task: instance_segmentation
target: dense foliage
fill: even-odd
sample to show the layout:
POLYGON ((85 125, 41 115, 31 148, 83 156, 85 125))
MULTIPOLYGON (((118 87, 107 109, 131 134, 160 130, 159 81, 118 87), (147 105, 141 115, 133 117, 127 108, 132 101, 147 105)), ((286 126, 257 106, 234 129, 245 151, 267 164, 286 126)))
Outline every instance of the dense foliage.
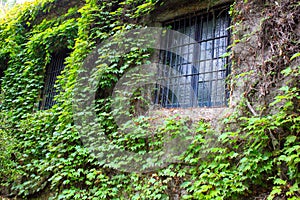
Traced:
MULTIPOLYGON (((99 63, 98 71, 100 77, 97 110, 101 129, 111 140, 115 144, 132 151, 141 153, 159 148, 168 134, 175 135, 187 131, 191 133, 192 141, 187 150, 180 158, 181 162, 171 163, 162 169, 145 173, 118 172, 114 166, 106 165, 97 160, 81 142, 77 127, 74 125, 72 103, 77 76, 86 57, 96 45, 110 37, 119 35, 128 30, 145 26, 146 16, 162 3, 154 0, 121 0, 99 1, 93 0, 75 1, 42 0, 16 7, 0 20, 0 66, 6 69, 1 85, 0 138, 0 195, 15 196, 26 199, 44 196, 50 199, 238 199, 244 199, 265 194, 270 199, 280 197, 292 200, 299 199, 300 125, 300 91, 299 38, 295 35, 300 4, 295 1, 284 0, 279 4, 270 0, 264 5, 260 5, 254 1, 236 1, 231 7, 233 40, 232 42, 233 54, 231 54, 233 73, 231 77, 232 82, 243 80, 248 84, 236 109, 229 110, 222 120, 218 129, 206 119, 192 121, 179 115, 164 118, 159 126, 151 127, 151 123, 158 119, 140 116, 135 119, 133 125, 141 132, 121 135, 114 122, 111 109, 111 89, 126 70, 147 61, 152 52, 146 48, 134 49, 125 54, 112 56, 110 65, 99 63), (45 68, 55 52, 67 49, 71 52, 65 61, 66 65, 55 86, 61 91, 56 97, 57 104, 47 110, 38 110, 38 104, 44 81, 45 68), (261 45, 254 48, 260 53, 272 49, 271 55, 262 56, 263 62, 251 63, 251 68, 246 68, 235 53, 235 46, 248 43, 253 36, 260 38, 261 45), (239 31, 253 10, 264 7, 261 15, 265 16, 261 22, 260 30, 255 30, 252 34, 242 35, 239 31), (261 101, 269 94, 259 95, 260 88, 274 91, 275 97, 271 102, 261 101), (154 139, 145 140, 142 133, 150 129, 156 134, 154 139), (277 78, 285 82, 283 87, 275 88, 277 78), (273 16, 269 10, 281 10, 280 14, 273 16), (255 107, 251 106, 255 101, 264 102, 255 107), (249 71, 237 72, 242 66, 249 71), (275 34, 289 35, 282 41, 283 36, 275 34), (270 83, 266 88, 263 84, 270 83), (252 83, 253 78, 258 82, 252 83)), ((101 55, 106 54, 104 49, 101 55)))

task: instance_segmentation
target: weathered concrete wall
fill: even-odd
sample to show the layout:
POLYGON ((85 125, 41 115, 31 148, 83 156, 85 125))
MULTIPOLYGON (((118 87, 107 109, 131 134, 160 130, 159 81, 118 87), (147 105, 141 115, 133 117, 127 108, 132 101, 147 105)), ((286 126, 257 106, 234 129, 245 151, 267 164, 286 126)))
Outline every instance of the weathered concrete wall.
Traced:
POLYGON ((207 10, 211 9, 213 7, 222 5, 229 4, 234 1, 230 0, 178 0, 166 0, 160 5, 158 5, 157 9, 156 9, 151 18, 152 18, 154 22, 159 23, 181 16, 188 14, 192 14, 196 13, 200 11, 207 10))

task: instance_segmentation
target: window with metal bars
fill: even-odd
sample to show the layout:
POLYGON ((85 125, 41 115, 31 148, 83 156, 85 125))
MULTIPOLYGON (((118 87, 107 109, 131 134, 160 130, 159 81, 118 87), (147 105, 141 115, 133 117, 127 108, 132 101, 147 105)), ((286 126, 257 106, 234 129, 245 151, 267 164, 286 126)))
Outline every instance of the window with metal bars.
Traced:
MULTIPOLYGON (((0 68, 0 96, 2 92, 2 79, 4 76, 4 69, 1 69, 1 65, 0 68)), ((0 100, 0 106, 2 102, 1 101, 1 97, 0 100)))
POLYGON ((187 16, 164 23, 165 26, 188 36, 184 38, 177 37, 170 32, 166 36, 166 50, 160 51, 160 70, 159 74, 164 77, 164 83, 156 88, 155 103, 167 108, 180 107, 217 107, 226 105, 228 93, 226 89, 225 79, 229 73, 230 69, 228 65, 228 59, 221 56, 227 51, 230 35, 228 29, 230 21, 227 9, 220 8, 211 12, 187 16))
POLYGON ((55 103, 54 98, 58 93, 57 89, 54 86, 58 76, 64 68, 64 61, 68 54, 64 53, 59 53, 54 55, 53 55, 49 64, 47 65, 45 75, 44 81, 44 85, 41 96, 41 100, 39 106, 40 110, 46 110, 52 107, 55 103))
POLYGON ((1 65, 0 67, 0 94, 1 92, 2 79, 4 76, 4 69, 1 68, 1 65))

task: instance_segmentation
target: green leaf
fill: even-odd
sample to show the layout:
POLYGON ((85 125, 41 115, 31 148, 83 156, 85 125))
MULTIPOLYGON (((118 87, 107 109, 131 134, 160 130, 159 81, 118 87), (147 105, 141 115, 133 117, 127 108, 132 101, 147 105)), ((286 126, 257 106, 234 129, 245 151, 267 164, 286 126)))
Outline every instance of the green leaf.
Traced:
POLYGON ((279 178, 278 178, 274 180, 274 184, 279 185, 286 185, 287 182, 286 181, 279 178))
POLYGON ((281 71, 281 73, 285 75, 286 76, 291 74, 292 72, 292 68, 291 67, 287 67, 287 68, 281 71))
POLYGON ((96 175, 95 173, 90 173, 88 174, 87 175, 87 179, 91 180, 95 179, 96 175))
POLYGON ((183 188, 186 188, 190 186, 191 184, 191 182, 189 181, 185 181, 187 182, 183 182, 180 186, 183 188))
POLYGON ((292 143, 296 141, 297 137, 293 135, 291 135, 286 138, 286 142, 285 145, 287 146, 292 143))
POLYGON ((290 59, 291 61, 298 57, 300 57, 300 52, 298 52, 294 54, 290 59))

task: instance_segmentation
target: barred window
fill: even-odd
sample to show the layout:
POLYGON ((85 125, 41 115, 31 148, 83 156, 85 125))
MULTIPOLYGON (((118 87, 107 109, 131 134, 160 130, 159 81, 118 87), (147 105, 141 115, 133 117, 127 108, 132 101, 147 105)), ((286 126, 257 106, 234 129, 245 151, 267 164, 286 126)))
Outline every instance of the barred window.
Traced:
POLYGON ((219 9, 212 12, 185 17, 166 22, 164 26, 169 27, 173 30, 175 30, 188 36, 183 40, 189 39, 189 41, 181 41, 183 38, 177 38, 170 33, 166 37, 168 41, 166 46, 166 50, 160 51, 160 63, 161 69, 160 74, 168 75, 163 85, 156 89, 155 103, 167 108, 180 107, 211 107, 226 106, 227 96, 225 77, 229 74, 228 59, 221 56, 226 53, 229 40, 229 33, 228 29, 230 21, 227 9, 219 9))
MULTIPOLYGON (((2 92, 2 79, 4 75, 4 70, 1 69, 1 67, 0 67, 0 95, 1 95, 2 92)), ((1 106, 2 102, 1 102, 1 98, 0 98, 0 106, 1 106)), ((0 97, 2 97, 0 96, 0 97)))
POLYGON ((0 67, 0 94, 1 92, 2 79, 4 76, 4 69, 1 68, 1 65, 0 67))
POLYGON ((50 63, 47 65, 45 75, 44 81, 44 85, 41 96, 41 100, 39 106, 40 110, 46 110, 52 107, 56 102, 55 103, 54 98, 58 93, 58 92, 54 86, 57 79, 57 76, 59 76, 61 72, 64 68, 64 61, 68 54, 64 53, 60 53, 52 56, 50 63))

